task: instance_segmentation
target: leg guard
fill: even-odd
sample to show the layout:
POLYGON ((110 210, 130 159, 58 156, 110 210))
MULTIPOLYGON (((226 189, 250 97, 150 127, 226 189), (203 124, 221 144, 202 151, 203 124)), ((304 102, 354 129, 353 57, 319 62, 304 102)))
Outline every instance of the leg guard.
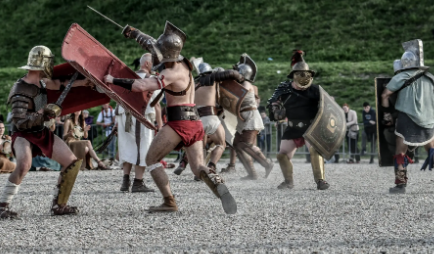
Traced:
POLYGON ((248 176, 242 178, 242 179, 249 180, 255 180, 259 177, 258 176, 254 167, 252 159, 244 152, 244 151, 236 149, 237 153, 239 159, 245 168, 248 174, 248 176))
POLYGON ((252 157, 255 160, 259 163, 265 168, 266 172, 265 178, 267 178, 273 168, 274 164, 271 160, 267 159, 262 152, 258 149, 256 150, 253 145, 245 142, 240 142, 236 144, 237 152, 239 151, 237 150, 242 150, 252 157))
POLYGON ((62 172, 60 174, 61 179, 59 184, 56 189, 54 194, 53 205, 51 209, 51 215, 63 215, 76 214, 79 212, 78 208, 66 205, 68 201, 70 195, 83 160, 82 159, 74 162, 69 166, 62 172))
POLYGON ((277 154, 277 159, 280 165, 283 176, 284 176, 285 182, 289 182, 293 183, 293 165, 286 154, 277 154))
POLYGON ((202 170, 200 173, 200 177, 202 181, 206 183, 208 187, 212 190, 215 195, 221 200, 224 211, 228 214, 235 214, 237 211, 237 206, 236 202, 230 193, 227 187, 224 183, 224 181, 219 175, 214 172, 210 170, 209 174, 202 170))
POLYGON ((55 197, 57 200, 57 204, 60 205, 66 205, 67 203, 73 187, 77 176, 81 166, 83 160, 77 160, 65 169, 65 171, 60 173, 61 177, 61 182, 59 186, 58 184, 58 192, 57 197, 55 197))
POLYGON ((20 186, 13 183, 8 180, 3 190, 3 192, 0 198, 0 203, 7 203, 7 204, 11 203, 12 200, 14 196, 18 193, 20 186))
POLYGON ((317 182, 320 180, 325 180, 325 176, 324 161, 323 157, 319 154, 313 146, 312 145, 309 149, 310 154, 311 158, 311 163, 315 182, 317 182))
POLYGON ((432 170, 433 166, 434 152, 434 148, 430 148, 428 152, 428 156, 423 165, 422 166, 421 170, 426 170, 426 168, 429 164, 429 170, 432 170))

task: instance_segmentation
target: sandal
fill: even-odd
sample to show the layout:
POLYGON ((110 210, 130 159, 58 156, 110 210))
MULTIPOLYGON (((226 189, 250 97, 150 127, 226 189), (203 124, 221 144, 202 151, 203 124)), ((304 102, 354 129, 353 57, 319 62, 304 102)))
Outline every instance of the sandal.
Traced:
POLYGON ((109 169, 101 160, 97 162, 98 166, 97 169, 102 170, 108 170, 109 169))

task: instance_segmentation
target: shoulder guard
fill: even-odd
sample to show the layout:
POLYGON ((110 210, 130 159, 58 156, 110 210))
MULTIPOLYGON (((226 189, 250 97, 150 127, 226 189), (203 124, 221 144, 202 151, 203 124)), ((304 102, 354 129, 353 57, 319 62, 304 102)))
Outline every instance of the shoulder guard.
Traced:
POLYGON ((271 98, 267 100, 267 105, 269 105, 273 102, 277 101, 280 97, 280 96, 284 94, 291 93, 291 80, 286 80, 288 81, 281 82, 275 90, 271 98))
POLYGON ((11 98, 17 96, 22 96, 27 97, 31 99, 35 98, 40 92, 40 88, 35 85, 26 83, 21 79, 19 79, 13 86, 9 94, 8 99, 8 104, 12 103, 11 102, 11 98))

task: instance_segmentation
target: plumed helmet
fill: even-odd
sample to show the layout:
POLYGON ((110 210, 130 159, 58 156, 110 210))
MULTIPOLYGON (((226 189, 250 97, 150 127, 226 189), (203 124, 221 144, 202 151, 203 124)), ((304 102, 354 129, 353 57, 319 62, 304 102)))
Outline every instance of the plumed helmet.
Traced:
POLYGON ((238 63, 234 66, 234 69, 238 71, 241 75, 243 75, 246 80, 252 82, 252 84, 255 80, 257 73, 257 68, 256 64, 253 60, 248 54, 244 53, 240 56, 240 59, 238 63))
POLYGON ((203 62, 204 63, 200 63, 199 66, 199 73, 211 72, 212 71, 212 67, 207 63, 203 62))
POLYGON ((51 78, 53 73, 54 60, 54 56, 49 48, 45 46, 39 45, 41 46, 36 46, 31 49, 29 53, 27 64, 27 65, 18 68, 22 69, 38 71, 43 71, 48 78, 51 78))
MULTIPOLYGON (((185 58, 180 54, 186 40, 186 34, 181 30, 168 21, 166 21, 165 28, 163 34, 156 40, 154 45, 152 45, 153 50, 151 50, 154 57, 158 58, 154 60, 154 64, 160 65, 166 62, 176 62, 180 61, 185 58)), ((158 68, 158 66, 154 66, 154 69, 158 68)))
POLYGON ((311 86, 315 72, 312 70, 310 70, 308 65, 304 60, 303 55, 305 54, 304 51, 300 50, 293 50, 293 53, 291 61, 292 70, 288 76, 288 78, 293 79, 298 87, 303 88, 301 89, 306 89, 311 86))
POLYGON ((291 65, 292 69, 288 77, 292 79, 295 72, 302 71, 306 71, 311 73, 313 78, 314 74, 315 76, 315 71, 311 70, 310 70, 308 65, 305 61, 303 57, 305 55, 304 51, 295 49, 297 50, 293 50, 293 54, 291 60, 291 65))

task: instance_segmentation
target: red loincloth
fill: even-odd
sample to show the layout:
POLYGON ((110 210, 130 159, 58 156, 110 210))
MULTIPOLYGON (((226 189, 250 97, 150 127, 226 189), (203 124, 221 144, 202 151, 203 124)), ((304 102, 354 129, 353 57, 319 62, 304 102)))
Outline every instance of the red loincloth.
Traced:
POLYGON ((43 130, 35 132, 26 132, 16 131, 12 136, 12 150, 15 155, 14 147, 14 143, 17 137, 20 137, 25 139, 32 144, 32 156, 35 157, 38 155, 43 156, 50 158, 52 157, 54 141, 54 136, 53 132, 49 131, 48 128, 44 128, 43 130))
POLYGON ((302 147, 305 143, 305 141, 303 137, 294 139, 293 140, 296 146, 296 148, 302 147))
POLYGON ((180 136, 182 141, 178 144, 175 150, 179 150, 183 147, 188 147, 192 145, 196 142, 198 141, 202 141, 204 136, 204 132, 202 122, 199 120, 195 121, 191 120, 180 120, 178 121, 170 121, 166 123, 169 126, 180 136))

